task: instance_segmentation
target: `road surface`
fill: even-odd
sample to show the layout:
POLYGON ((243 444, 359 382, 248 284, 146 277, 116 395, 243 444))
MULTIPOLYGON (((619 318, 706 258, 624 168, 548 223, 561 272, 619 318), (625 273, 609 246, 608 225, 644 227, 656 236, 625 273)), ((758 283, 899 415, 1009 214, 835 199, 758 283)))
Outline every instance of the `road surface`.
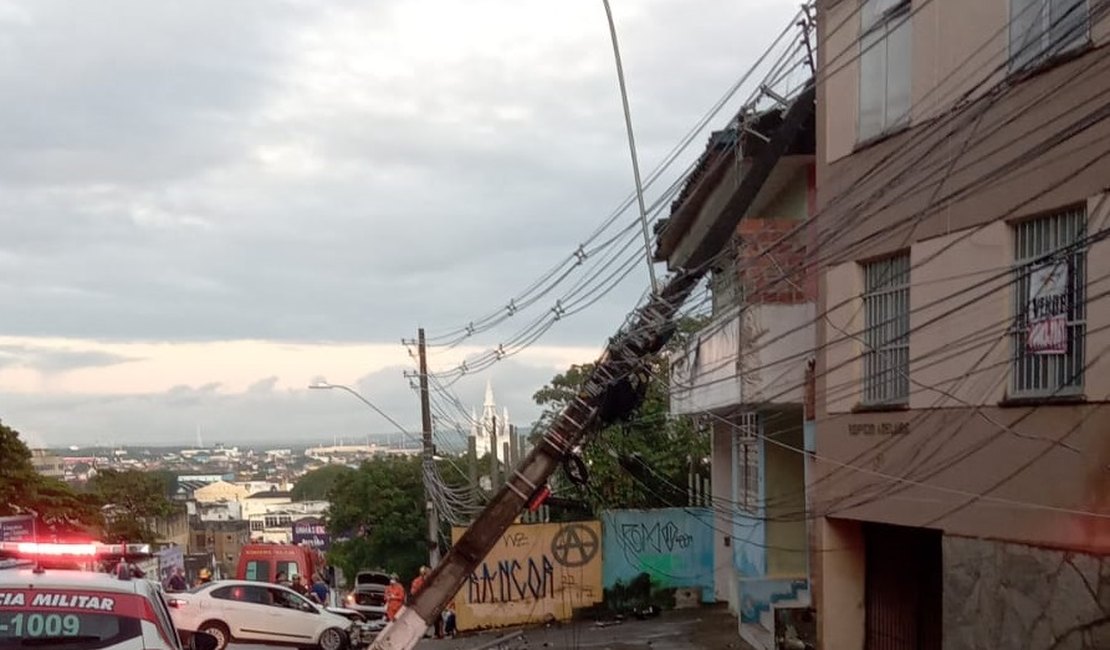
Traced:
MULTIPOLYGON (((660 617, 644 621, 629 620, 615 625, 599 626, 589 621, 525 629, 523 637, 505 643, 504 650, 522 650, 526 648, 578 648, 600 650, 726 650, 751 650, 738 636, 736 618, 720 606, 700 609, 680 610, 664 612, 660 617)), ((499 630, 444 640, 426 639, 417 646, 418 650, 466 650, 479 647, 507 634, 512 630, 499 630)), ((231 645, 228 650, 270 650, 268 646, 250 645, 231 645)))

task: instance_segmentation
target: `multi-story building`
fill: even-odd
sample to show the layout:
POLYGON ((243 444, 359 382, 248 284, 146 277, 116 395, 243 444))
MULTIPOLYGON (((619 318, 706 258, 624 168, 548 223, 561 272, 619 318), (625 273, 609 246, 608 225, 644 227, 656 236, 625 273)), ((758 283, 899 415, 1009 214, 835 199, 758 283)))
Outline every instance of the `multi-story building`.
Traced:
POLYGON ((815 276, 809 270, 809 217, 815 204, 813 91, 810 85, 789 111, 778 92, 772 107, 754 111, 749 105, 724 130, 714 133, 657 235, 656 259, 672 269, 709 268, 711 316, 670 360, 671 413, 702 418, 711 431, 711 487, 714 503, 731 505, 716 508, 715 593, 738 615, 740 636, 757 648, 773 648, 775 608, 810 606, 808 582, 805 459, 799 452, 806 443, 805 381, 814 350, 815 276), (721 254, 705 257, 705 243, 713 240, 720 231, 727 242, 721 254))
POLYGON ((274 503, 264 505, 264 509, 252 511, 248 518, 250 532, 253 540, 272 543, 288 543, 292 541, 294 523, 307 517, 324 515, 327 511, 330 504, 326 501, 300 501, 298 502, 274 503))
POLYGON ((1110 460, 1109 415, 1103 408, 1110 397, 1110 307, 1103 284, 1110 273, 1110 242, 1106 241, 1110 183, 1110 2, 1100 0, 818 0, 817 170, 818 224, 822 263, 817 308, 816 431, 809 499, 814 525, 812 564, 822 649, 1110 648, 1110 460))
POLYGON ((44 476, 61 480, 65 478, 65 463, 61 457, 47 449, 35 449, 31 450, 32 456, 31 461, 35 471, 44 476))
POLYGON ((248 521, 243 520, 221 521, 203 521, 194 517, 190 522, 188 553, 209 555, 214 557, 221 575, 233 577, 242 547, 250 543, 251 539, 248 521))

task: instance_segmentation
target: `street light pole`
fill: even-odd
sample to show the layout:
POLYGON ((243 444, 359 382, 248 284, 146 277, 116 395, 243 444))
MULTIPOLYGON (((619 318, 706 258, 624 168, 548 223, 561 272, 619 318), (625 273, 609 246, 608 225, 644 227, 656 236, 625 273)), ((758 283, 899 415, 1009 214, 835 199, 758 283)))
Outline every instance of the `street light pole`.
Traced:
POLYGON ((604 7, 610 32, 624 115, 632 165, 641 226, 645 247, 645 253, 652 293, 657 294, 659 290, 652 258, 652 249, 648 226, 645 204, 632 122, 625 80, 615 24, 609 0, 603 0, 604 7))
MULTIPOLYGON (((429 525, 428 536, 430 566, 434 568, 439 561, 438 536, 439 523, 438 513, 435 509, 430 490, 427 485, 427 464, 435 461, 431 440, 431 426, 430 413, 425 409, 424 414, 424 450, 422 470, 424 476, 429 525)), ((391 423, 403 433, 407 433, 404 427, 357 391, 347 385, 333 384, 323 381, 319 381, 309 385, 309 389, 328 390, 333 389, 345 391, 353 396, 391 423)), ((424 362, 423 345, 423 329, 420 333, 421 353, 421 370, 422 406, 426 405, 427 393, 426 367, 424 362)))

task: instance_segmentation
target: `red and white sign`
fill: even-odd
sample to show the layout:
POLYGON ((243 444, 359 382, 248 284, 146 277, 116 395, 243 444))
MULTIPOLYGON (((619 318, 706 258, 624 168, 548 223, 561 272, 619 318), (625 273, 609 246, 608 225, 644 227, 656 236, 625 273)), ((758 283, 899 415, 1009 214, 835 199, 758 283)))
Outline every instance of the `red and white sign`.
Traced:
POLYGON ((122 593, 44 589, 0 589, 0 610, 37 611, 54 611, 78 613, 108 613, 120 616, 150 620, 155 620, 152 608, 148 600, 140 595, 122 593))
POLYGON ((1063 354, 1067 353, 1068 333, 1067 315, 1069 306, 1069 278, 1068 267, 1066 263, 1057 262, 1044 265, 1033 269, 1030 274, 1029 295, 1027 306, 1028 319, 1027 340, 1027 350, 1034 354, 1063 354))

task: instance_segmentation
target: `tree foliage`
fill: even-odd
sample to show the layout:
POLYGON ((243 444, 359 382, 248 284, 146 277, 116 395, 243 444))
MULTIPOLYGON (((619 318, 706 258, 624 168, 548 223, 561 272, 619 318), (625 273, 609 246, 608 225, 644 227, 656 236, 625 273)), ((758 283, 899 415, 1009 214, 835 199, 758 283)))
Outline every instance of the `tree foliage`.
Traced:
MULTIPOLYGON (((605 426, 584 447, 582 456, 589 470, 588 485, 581 487, 559 479, 557 492, 586 501, 595 511, 614 508, 653 508, 688 505, 686 490, 691 470, 705 474, 703 460, 709 453, 709 438, 690 417, 671 416, 669 406, 669 353, 687 341, 687 334, 701 327, 702 321, 687 320, 680 323, 678 333, 663 351, 648 360, 649 371, 643 400, 625 420, 605 426)), ((592 363, 574 366, 556 376, 532 397, 544 409, 535 427, 533 436, 538 437, 578 392, 593 369, 592 363)))
POLYGON ((31 514, 36 516, 38 523, 54 533, 85 531, 96 527, 99 521, 99 513, 95 501, 87 495, 78 494, 66 484, 55 479, 44 477, 33 468, 31 451, 20 438, 18 432, 0 422, 0 515, 31 514))
POLYGON ((327 465, 318 469, 308 472, 297 481, 291 492, 292 501, 315 500, 326 499, 336 482, 343 475, 355 471, 344 465, 327 465))
POLYGON ((358 470, 341 473, 328 494, 330 505, 327 519, 329 531, 333 537, 349 537, 346 541, 333 542, 328 558, 349 576, 365 569, 381 569, 397 573, 407 580, 415 575, 420 565, 427 562, 425 504, 420 457, 404 458, 391 457, 365 460, 358 470))
POLYGON ((107 469, 99 472, 89 482, 88 489, 98 502, 105 505, 105 542, 155 542, 158 536, 150 527, 154 519, 173 515, 178 507, 167 498, 167 478, 163 475, 134 470, 119 471, 107 469))

